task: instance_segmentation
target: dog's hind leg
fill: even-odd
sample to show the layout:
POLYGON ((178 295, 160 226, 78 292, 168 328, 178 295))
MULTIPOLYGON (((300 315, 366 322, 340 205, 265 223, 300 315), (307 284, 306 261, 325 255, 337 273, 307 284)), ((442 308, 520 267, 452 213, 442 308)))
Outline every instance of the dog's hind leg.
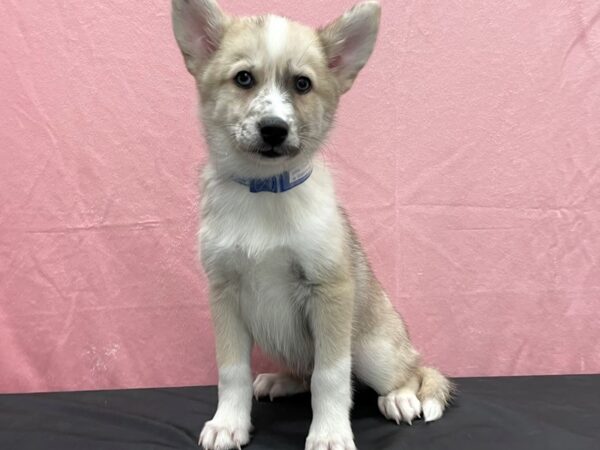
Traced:
POLYGON ((425 422, 435 421, 442 417, 445 408, 451 396, 452 385, 438 370, 426 367, 420 367, 410 379, 400 387, 386 394, 379 397, 378 402, 379 409, 385 417, 398 423, 402 421, 411 424, 413 419, 423 416, 425 422))
POLYGON ((392 420, 399 424, 402 421, 411 424, 412 420, 421 416, 422 405, 417 396, 419 385, 419 380, 414 374, 406 383, 399 388, 391 391, 385 395, 381 395, 378 399, 378 406, 380 411, 387 419, 392 420))
POLYGON ((309 384, 307 380, 287 373, 265 373, 257 376, 253 384, 253 389, 255 398, 269 397, 271 401, 275 398, 293 395, 310 391, 309 390, 309 384))
POLYGON ((436 369, 428 367, 420 367, 419 374, 421 380, 421 384, 417 395, 422 403, 423 414, 425 422, 430 422, 441 418, 446 407, 451 400, 455 390, 455 385, 436 369))
POLYGON ((378 402, 379 409, 385 417, 398 423, 402 421, 411 424, 414 419, 422 416, 426 423, 440 418, 451 396, 452 384, 440 373, 434 369, 421 367, 419 355, 411 345, 400 317, 396 316, 392 317, 388 316, 385 320, 386 324, 378 329, 377 334, 373 333, 359 338, 353 344, 353 369, 359 380, 371 387, 380 395, 378 402))

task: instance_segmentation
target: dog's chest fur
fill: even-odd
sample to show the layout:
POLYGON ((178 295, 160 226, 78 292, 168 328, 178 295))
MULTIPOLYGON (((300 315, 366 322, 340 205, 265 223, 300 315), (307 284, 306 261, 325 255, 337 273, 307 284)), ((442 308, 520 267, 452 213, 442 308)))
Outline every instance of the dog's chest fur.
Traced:
POLYGON ((305 280, 293 253, 285 248, 266 252, 262 258, 252 259, 239 255, 239 264, 238 271, 242 274, 240 278, 241 285, 240 308, 241 314, 255 341, 266 353, 280 360, 288 366, 302 373, 308 372, 312 363, 312 340, 307 318, 310 306, 310 284, 305 280))
POLYGON ((302 373, 310 371, 313 358, 313 345, 307 317, 310 312, 311 290, 327 267, 337 261, 343 245, 343 222, 338 211, 329 174, 325 168, 317 166, 309 180, 302 185, 282 194, 264 193, 252 194, 243 186, 214 179, 209 167, 205 174, 205 190, 203 196, 203 217, 200 238, 202 259, 206 271, 227 283, 236 283, 239 290, 239 311, 255 342, 268 354, 282 361, 290 368, 302 373))

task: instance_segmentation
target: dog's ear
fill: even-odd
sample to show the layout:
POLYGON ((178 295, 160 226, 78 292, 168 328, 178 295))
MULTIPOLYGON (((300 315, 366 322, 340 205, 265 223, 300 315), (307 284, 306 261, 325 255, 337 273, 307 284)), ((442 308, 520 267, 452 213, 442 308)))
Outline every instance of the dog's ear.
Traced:
POLYGON ((318 30, 328 61, 328 66, 338 79, 342 92, 349 90, 358 73, 365 65, 373 50, 378 32, 381 9, 378 1, 366 1, 355 6, 329 25, 318 30))
POLYGON ((198 73, 206 62, 219 46, 225 29, 227 19, 215 0, 172 0, 172 20, 174 33, 178 44, 183 54, 187 68, 194 76, 198 73))

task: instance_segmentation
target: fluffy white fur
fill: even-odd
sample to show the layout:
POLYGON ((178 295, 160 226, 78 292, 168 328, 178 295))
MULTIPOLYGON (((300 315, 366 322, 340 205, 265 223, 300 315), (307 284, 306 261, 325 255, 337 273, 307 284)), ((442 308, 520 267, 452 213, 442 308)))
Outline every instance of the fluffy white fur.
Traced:
POLYGON ((284 18, 272 15, 268 17, 266 26, 267 32, 266 43, 267 41, 267 51, 270 58, 276 59, 286 56, 282 54, 285 50, 285 43, 288 37, 288 21, 284 18))
POLYGON ((251 429, 250 416, 252 392, 252 378, 249 364, 219 368, 219 402, 217 411, 213 419, 205 424, 199 439, 199 444, 206 448, 225 449, 238 448, 249 443, 251 429))
POLYGON ((349 412, 351 405, 350 378, 351 370, 351 361, 349 357, 339 361, 329 368, 316 368, 313 373, 311 383, 313 419, 306 444, 306 450, 318 450, 326 448, 345 450, 355 450, 352 431, 349 420, 349 412))

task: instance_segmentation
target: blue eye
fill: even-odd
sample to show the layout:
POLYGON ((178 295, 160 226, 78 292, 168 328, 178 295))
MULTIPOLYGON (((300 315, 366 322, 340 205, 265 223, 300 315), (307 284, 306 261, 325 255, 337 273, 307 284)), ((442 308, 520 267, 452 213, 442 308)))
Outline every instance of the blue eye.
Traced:
POLYGON ((295 83, 295 87, 296 91, 300 94, 304 94, 308 93, 311 89, 312 88, 312 84, 310 79, 304 76, 300 76, 296 78, 295 83))
POLYGON ((238 87, 239 87, 243 89, 249 89, 253 87, 255 82, 255 81, 251 73, 247 71, 241 71, 236 74, 234 80, 238 87))

